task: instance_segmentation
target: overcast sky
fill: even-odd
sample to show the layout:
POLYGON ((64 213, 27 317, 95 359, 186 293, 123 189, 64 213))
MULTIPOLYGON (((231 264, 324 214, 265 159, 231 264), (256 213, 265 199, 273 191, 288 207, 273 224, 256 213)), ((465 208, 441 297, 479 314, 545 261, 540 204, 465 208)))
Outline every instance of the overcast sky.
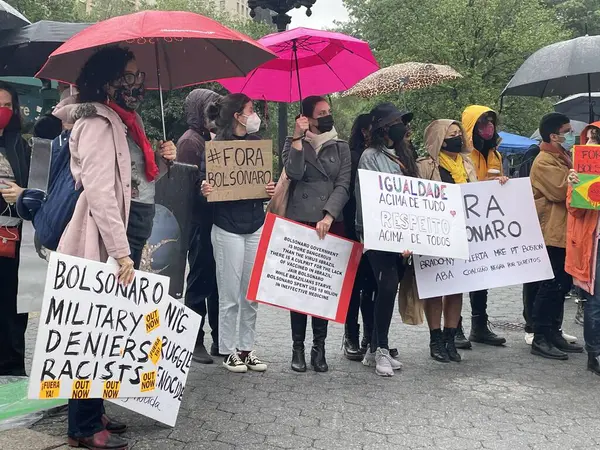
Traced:
POLYGON ((317 0, 312 10, 313 13, 311 17, 306 17, 306 8, 294 9, 290 12, 292 19, 291 28, 302 27, 321 29, 331 28, 334 24, 335 20, 340 21, 344 21, 348 19, 348 14, 343 4, 342 0, 317 0))

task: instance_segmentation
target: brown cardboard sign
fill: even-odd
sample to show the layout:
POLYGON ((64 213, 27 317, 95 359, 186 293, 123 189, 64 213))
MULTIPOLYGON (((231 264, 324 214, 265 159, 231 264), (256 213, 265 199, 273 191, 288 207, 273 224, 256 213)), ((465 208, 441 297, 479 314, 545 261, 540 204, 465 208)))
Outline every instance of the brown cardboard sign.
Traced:
POLYGON ((206 143, 206 180, 213 186, 213 191, 208 198, 209 202, 231 201, 249 199, 260 199, 267 198, 265 186, 273 180, 273 148, 271 140, 243 140, 239 141, 210 141, 206 143))

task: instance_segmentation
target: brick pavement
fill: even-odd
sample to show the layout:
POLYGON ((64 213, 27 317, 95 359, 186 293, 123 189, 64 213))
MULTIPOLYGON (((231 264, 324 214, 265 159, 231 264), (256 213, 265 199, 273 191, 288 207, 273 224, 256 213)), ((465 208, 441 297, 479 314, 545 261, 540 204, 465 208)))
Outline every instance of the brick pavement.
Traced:
MULTIPOLYGON (((340 350, 343 328, 336 324, 330 326, 327 353, 330 370, 327 374, 296 374, 289 367, 291 348, 288 313, 261 305, 258 323, 257 352, 270 365, 267 373, 230 374, 218 364, 210 366, 195 365, 191 371, 177 427, 172 429, 111 405, 108 412, 130 424, 129 438, 132 450, 269 449, 432 449, 585 450, 600 446, 600 421, 598 415, 600 400, 600 378, 585 370, 586 355, 576 355, 567 362, 548 361, 530 355, 521 332, 498 330, 508 337, 508 347, 499 349, 476 345, 472 351, 463 351, 463 363, 439 364, 430 359, 428 353, 428 332, 425 326, 404 326, 396 316, 391 331, 391 342, 398 346, 405 369, 391 379, 382 379, 359 363, 345 360, 340 350)), ((504 288, 491 292, 489 312, 494 321, 521 323, 520 288, 504 288)), ((67 417, 63 414, 40 421, 33 429, 56 436, 65 436, 67 417)), ((582 328, 572 323, 576 306, 569 302, 565 323, 567 330, 582 338, 582 328)))

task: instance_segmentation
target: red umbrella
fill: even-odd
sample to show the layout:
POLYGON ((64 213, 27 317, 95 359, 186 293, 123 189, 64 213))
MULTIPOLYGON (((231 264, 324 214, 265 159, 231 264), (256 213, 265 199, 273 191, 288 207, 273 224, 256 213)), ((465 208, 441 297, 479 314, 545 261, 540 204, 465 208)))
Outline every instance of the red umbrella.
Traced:
POLYGON ((114 18, 93 25, 74 36, 51 54, 47 62, 35 77, 60 81, 74 85, 81 69, 98 48, 113 44, 119 44, 127 47, 134 52, 139 68, 147 72, 146 88, 161 90, 161 109, 163 105, 161 89, 174 89, 197 84, 219 78, 244 76, 255 68, 277 56, 246 35, 230 29, 211 19, 194 13, 177 11, 144 11, 114 18))

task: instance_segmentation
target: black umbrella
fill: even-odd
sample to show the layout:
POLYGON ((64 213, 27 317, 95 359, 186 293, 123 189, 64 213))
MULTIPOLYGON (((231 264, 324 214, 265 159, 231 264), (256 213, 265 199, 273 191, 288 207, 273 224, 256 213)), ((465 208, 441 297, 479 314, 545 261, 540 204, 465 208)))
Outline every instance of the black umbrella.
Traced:
POLYGON ((0 36, 0 76, 23 76, 34 77, 48 59, 49 55, 70 38, 90 25, 85 23, 68 23, 48 21, 42 21, 17 29, 2 32, 0 36))
POLYGON ((6 30, 20 27, 24 25, 30 24, 29 20, 28 20, 18 11, 10 5, 4 1, 0 0, 0 30, 6 30))
POLYGON ((565 97, 587 91, 588 95, 589 119, 593 120, 594 116, 591 93, 600 90, 600 36, 586 36, 556 43, 540 49, 530 56, 517 71, 502 93, 502 98, 506 95, 546 97, 553 96, 565 97))
MULTIPOLYGON (((567 97, 554 105, 555 111, 565 114, 571 119, 588 123, 590 111, 590 106, 589 93, 586 92, 567 97)), ((590 122, 600 120, 600 108, 596 108, 600 105, 600 92, 592 92, 592 108, 595 114, 590 122)))

